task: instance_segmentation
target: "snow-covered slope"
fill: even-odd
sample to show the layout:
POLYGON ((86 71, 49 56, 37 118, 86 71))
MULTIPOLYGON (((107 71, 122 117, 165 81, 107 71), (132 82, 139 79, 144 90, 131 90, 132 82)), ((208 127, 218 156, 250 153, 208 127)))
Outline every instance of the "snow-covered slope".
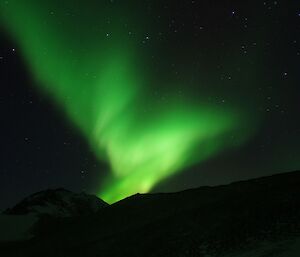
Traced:
POLYGON ((63 189, 56 189, 54 190, 48 190, 39 192, 32 195, 26 198, 14 207, 5 211, 4 214, 16 215, 20 215, 35 214, 40 216, 43 215, 47 215, 57 217, 70 217, 75 216, 86 215, 98 212, 102 208, 108 206, 108 204, 96 197, 92 195, 88 195, 84 193, 76 194, 70 191, 63 189))
POLYGON ((299 237, 287 239, 273 242, 275 241, 264 241, 260 243, 254 247, 248 249, 244 249, 224 256, 222 257, 299 257, 300 249, 300 235, 299 237))

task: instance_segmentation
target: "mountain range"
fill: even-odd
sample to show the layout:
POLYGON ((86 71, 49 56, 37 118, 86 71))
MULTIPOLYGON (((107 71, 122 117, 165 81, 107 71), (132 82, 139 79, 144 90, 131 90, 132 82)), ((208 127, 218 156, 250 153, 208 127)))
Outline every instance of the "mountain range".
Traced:
POLYGON ((92 195, 76 194, 64 189, 47 190, 37 193, 26 198, 14 207, 5 211, 0 217, 0 256, 15 257, 35 257, 39 256, 50 257, 153 257, 271 257, 300 257, 300 170, 276 175, 212 187, 202 187, 174 193, 142 194, 137 194, 110 205, 92 195))

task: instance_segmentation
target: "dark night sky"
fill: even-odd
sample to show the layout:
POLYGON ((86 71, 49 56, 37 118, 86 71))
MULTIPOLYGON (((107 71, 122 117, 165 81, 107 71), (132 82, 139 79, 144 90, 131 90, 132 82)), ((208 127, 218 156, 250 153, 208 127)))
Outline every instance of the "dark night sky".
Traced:
MULTIPOLYGON (((300 74, 298 70, 300 66, 300 1, 207 1, 174 0, 170 1, 144 1, 131 9, 138 14, 150 23, 141 34, 134 35, 148 54, 152 56, 148 69, 155 69, 158 77, 163 72, 162 79, 171 79, 182 82, 189 78, 185 85, 186 89, 197 96, 204 90, 214 104, 219 105, 233 103, 248 110, 253 119, 259 117, 256 131, 249 141, 238 148, 224 151, 206 161, 188 168, 184 171, 158 184, 153 191, 172 191, 205 185, 213 185, 243 179, 299 169, 300 123, 299 113, 300 87, 300 74), (201 79, 207 86, 200 89, 192 81, 198 81, 198 68, 201 72, 201 79)), ((0 96, 1 132, 0 191, 0 208, 11 206, 28 194, 48 188, 64 187, 74 191, 84 191, 95 193, 100 182, 107 172, 107 165, 97 160, 84 138, 45 95, 37 92, 28 66, 24 60, 17 43, 2 29, 0 36, 0 82, 2 91, 0 96)), ((166 90, 163 86, 156 85, 156 91, 159 97, 166 90)), ((107 4, 117 5, 119 1, 115 0, 107 4)), ((94 3, 93 9, 101 7, 94 3)))

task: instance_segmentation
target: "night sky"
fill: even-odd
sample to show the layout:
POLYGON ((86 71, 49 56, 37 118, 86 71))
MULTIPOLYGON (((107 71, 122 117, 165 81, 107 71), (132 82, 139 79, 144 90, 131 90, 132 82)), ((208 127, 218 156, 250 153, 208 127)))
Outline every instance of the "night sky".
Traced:
POLYGON ((192 1, 188 0, 152 1, 130 1, 106 0, 70 1, 0 0, 0 82, 2 91, 0 97, 1 127, 0 198, 0 208, 9 207, 29 194, 45 189, 62 187, 78 192, 83 191, 95 194, 110 203, 135 193, 176 191, 204 185, 213 185, 299 169, 300 123, 299 113, 300 81, 300 1, 192 1))

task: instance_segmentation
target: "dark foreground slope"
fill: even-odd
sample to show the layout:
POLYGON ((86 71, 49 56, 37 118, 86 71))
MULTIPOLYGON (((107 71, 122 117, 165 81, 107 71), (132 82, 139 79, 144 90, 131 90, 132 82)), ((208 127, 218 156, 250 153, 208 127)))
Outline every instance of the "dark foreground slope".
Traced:
POLYGON ((96 214, 67 218, 41 217, 32 232, 36 236, 28 241, 2 243, 0 247, 0 256, 18 256, 85 257, 95 257, 99 256, 108 257, 170 257, 188 256, 223 257, 300 257, 300 172, 292 172, 278 175, 215 187, 203 187, 177 193, 136 195, 110 206, 103 208, 96 214))

